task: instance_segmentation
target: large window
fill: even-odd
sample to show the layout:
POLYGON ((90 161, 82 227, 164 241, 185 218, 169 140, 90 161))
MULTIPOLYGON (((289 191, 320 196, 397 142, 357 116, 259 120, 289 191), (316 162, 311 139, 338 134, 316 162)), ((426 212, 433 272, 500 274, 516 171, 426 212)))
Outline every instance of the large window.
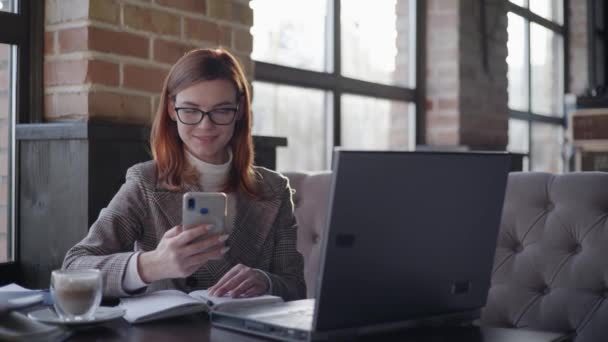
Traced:
POLYGON ((358 149, 412 149, 416 142, 417 95, 415 91, 417 71, 416 57, 417 7, 417 0, 390 0, 374 2, 372 11, 367 1, 325 0, 251 0, 254 13, 253 40, 253 58, 256 62, 253 92, 254 134, 288 137, 288 147, 278 149, 277 170, 321 170, 330 168, 331 152, 334 146, 358 149))
POLYGON ((537 171, 560 172, 563 168, 562 148, 565 122, 563 100, 566 84, 565 80, 566 70, 565 58, 567 29, 564 18, 564 0, 519 0, 509 2, 508 25, 508 53, 509 107, 511 112, 509 124, 509 151, 526 154, 524 165, 527 169, 537 171))
POLYGON ((40 114, 39 106, 42 91, 41 78, 42 54, 41 42, 37 50, 31 43, 36 39, 41 40, 42 30, 34 32, 35 27, 42 28, 43 20, 40 2, 36 1, 0 0, 0 280, 5 281, 14 281, 16 276, 16 250, 18 243, 15 218, 16 212, 15 150, 15 123, 20 122, 33 122, 40 114), (32 22, 37 22, 38 26, 32 26, 32 22), (35 86, 40 89, 34 91, 35 86), (33 77, 35 72, 38 77, 33 77))

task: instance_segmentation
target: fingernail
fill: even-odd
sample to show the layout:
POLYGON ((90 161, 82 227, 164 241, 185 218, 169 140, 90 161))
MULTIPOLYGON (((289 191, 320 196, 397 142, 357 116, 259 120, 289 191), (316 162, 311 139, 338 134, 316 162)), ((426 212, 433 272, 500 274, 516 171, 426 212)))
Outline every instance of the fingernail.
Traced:
POLYGON ((221 235, 218 239, 218 241, 223 242, 227 240, 229 236, 228 234, 224 234, 226 235, 221 235))
POLYGON ((222 248, 220 252, 222 253, 220 254, 224 254, 227 253, 230 249, 230 247, 225 247, 223 248, 222 248))
POLYGON ((211 231, 214 227, 213 225, 209 225, 206 229, 207 231, 211 231))

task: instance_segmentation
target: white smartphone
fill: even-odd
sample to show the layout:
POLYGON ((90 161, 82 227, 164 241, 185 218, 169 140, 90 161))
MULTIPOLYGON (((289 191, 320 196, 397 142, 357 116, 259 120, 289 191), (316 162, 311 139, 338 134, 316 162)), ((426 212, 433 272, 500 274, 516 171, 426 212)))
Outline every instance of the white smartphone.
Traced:
POLYGON ((183 195, 182 218, 182 225, 185 230, 201 224, 213 224, 213 229, 209 233, 219 233, 224 231, 227 212, 227 198, 225 194, 221 192, 188 192, 183 195))

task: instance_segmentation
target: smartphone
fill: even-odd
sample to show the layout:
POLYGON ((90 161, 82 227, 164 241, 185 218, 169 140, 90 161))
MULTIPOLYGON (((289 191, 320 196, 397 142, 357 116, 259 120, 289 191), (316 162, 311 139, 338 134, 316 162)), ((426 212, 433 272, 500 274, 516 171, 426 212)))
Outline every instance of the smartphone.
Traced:
POLYGON ((188 192, 183 195, 182 218, 182 225, 185 230, 201 224, 212 224, 213 228, 209 233, 219 233, 224 231, 227 212, 227 198, 224 192, 188 192))

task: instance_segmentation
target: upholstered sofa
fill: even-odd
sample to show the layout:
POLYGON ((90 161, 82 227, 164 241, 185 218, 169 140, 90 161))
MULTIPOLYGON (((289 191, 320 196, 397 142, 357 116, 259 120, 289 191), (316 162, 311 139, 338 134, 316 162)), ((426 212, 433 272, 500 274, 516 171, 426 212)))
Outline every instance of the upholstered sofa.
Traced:
MULTIPOLYGON (((558 175, 543 173, 511 173, 509 177, 493 270, 492 284, 480 323, 487 325, 553 331, 576 335, 576 342, 608 341, 608 209, 608 173, 589 172, 558 175)), ((299 225, 298 246, 305 258, 305 276, 308 287, 308 297, 314 297, 320 250, 320 239, 327 214, 328 192, 331 180, 331 172, 317 173, 286 173, 295 192, 295 213, 299 225)))

